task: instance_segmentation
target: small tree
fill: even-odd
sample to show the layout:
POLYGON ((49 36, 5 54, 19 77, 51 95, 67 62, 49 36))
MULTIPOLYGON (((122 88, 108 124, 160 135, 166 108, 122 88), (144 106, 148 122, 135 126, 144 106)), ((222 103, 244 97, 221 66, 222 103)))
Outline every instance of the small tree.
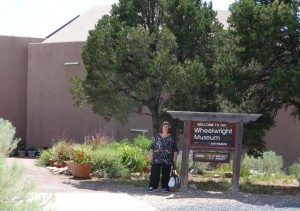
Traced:
POLYGON ((17 147, 17 145, 20 140, 21 139, 15 138, 16 128, 7 120, 0 118, 0 153, 7 155, 13 150, 17 147))
POLYGON ((154 133, 158 132, 159 122, 159 116, 165 113, 167 109, 188 110, 206 110, 215 111, 215 76, 212 69, 215 50, 215 32, 221 29, 221 25, 216 20, 216 13, 212 10, 212 6, 201 1, 180 1, 152 0, 143 1, 121 0, 118 5, 113 5, 110 16, 104 16, 90 33, 87 42, 82 51, 82 57, 88 73, 83 80, 77 77, 72 79, 73 85, 72 91, 76 104, 86 103, 91 105, 94 112, 108 120, 113 117, 122 122, 126 122, 130 114, 146 114, 152 117, 154 133), (180 20, 179 25, 176 21, 180 20), (211 76, 210 80, 206 79, 211 76))
POLYGON ((0 210, 11 211, 22 211, 27 210, 34 211, 51 210, 50 205, 47 209, 47 206, 52 204, 54 198, 52 194, 41 197, 35 196, 31 193, 35 188, 34 183, 24 177, 24 167, 20 164, 16 162, 9 163, 5 160, 5 156, 0 152, 0 210))
POLYGON ((299 1, 293 0, 288 1, 274 0, 239 0, 232 4, 230 8, 231 15, 228 20, 230 26, 228 32, 224 37, 226 44, 219 56, 217 66, 220 78, 220 91, 227 101, 229 101, 234 111, 240 112, 263 113, 262 117, 255 122, 246 125, 245 134, 243 144, 249 153, 255 155, 260 155, 265 149, 265 144, 263 137, 267 131, 275 124, 274 118, 280 109, 289 107, 293 109, 292 114, 299 117, 300 111, 300 74, 299 57, 300 53, 299 49, 300 43, 299 1))

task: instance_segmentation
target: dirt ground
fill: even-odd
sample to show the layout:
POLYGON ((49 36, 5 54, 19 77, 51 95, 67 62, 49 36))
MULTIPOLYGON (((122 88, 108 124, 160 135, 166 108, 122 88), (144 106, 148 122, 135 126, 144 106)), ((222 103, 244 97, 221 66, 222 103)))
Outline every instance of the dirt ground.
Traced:
MULTIPOLYGON (((133 176, 129 179, 113 178, 115 179, 98 178, 92 175, 91 178, 85 179, 75 178, 71 175, 56 175, 62 178, 66 184, 69 184, 75 186, 79 186, 83 188, 90 188, 95 189, 102 188, 112 191, 115 189, 130 187, 139 187, 146 188, 148 185, 148 177, 137 177, 133 176)), ((296 195, 300 196, 300 188, 298 188, 298 182, 296 179, 288 182, 289 183, 278 180, 276 184, 268 182, 261 182, 258 184, 253 185, 253 189, 251 191, 247 190, 247 191, 240 188, 240 192, 262 193, 278 195, 296 195)), ((189 189, 199 190, 214 191, 223 191, 222 188, 217 184, 223 181, 224 182, 231 183, 231 178, 205 178, 200 175, 189 175, 189 189), (211 181, 217 182, 212 185, 207 183, 211 181), (202 183, 202 185, 198 184, 202 183)))

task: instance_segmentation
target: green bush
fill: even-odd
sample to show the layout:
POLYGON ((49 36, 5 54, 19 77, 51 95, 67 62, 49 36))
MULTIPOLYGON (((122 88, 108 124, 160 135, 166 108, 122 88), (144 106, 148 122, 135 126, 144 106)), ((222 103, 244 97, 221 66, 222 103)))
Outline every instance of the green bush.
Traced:
POLYGON ((242 166, 248 169, 260 172, 263 172, 263 162, 262 158, 255 158, 251 156, 249 156, 246 154, 245 154, 242 159, 241 163, 241 167, 242 166))
POLYGON ((282 156, 280 156, 276 155, 276 153, 272 151, 268 151, 263 153, 263 166, 264 172, 271 173, 280 173, 282 170, 283 164, 283 160, 282 156))
POLYGON ((120 148, 119 147, 119 151, 121 158, 122 163, 129 168, 134 172, 138 172, 142 173, 147 163, 145 151, 144 153, 143 150, 133 146, 128 146, 126 145, 120 148))
POLYGON ((42 198, 33 198, 31 193, 35 188, 34 183, 24 178, 23 174, 24 170, 23 166, 22 166, 16 162, 10 164, 6 163, 4 155, 0 153, 0 211, 37 211, 46 210, 46 206, 47 206, 53 202, 53 195, 48 195, 42 198))
POLYGON ((283 163, 283 161, 282 156, 277 156, 275 152, 271 151, 266 151, 265 153, 264 151, 262 158, 257 158, 251 157, 245 154, 242 160, 242 166, 250 170, 254 170, 260 172, 270 174, 274 173, 278 173, 282 171, 283 163))
POLYGON ((74 149, 74 145, 73 140, 60 139, 53 145, 52 150, 53 148, 52 160, 56 160, 60 162, 66 161, 71 159, 72 154, 74 149))
POLYGON ((135 146, 143 150, 148 152, 150 150, 150 146, 152 141, 146 137, 145 136, 143 133, 142 135, 140 134, 134 139, 133 144, 133 146, 135 146))
POLYGON ((288 175, 294 175, 298 177, 300 177, 300 164, 295 162, 290 166, 288 167, 287 171, 288 175))
POLYGON ((207 171, 209 164, 208 162, 193 162, 193 166, 192 168, 196 170, 199 174, 201 174, 206 171, 207 171))
POLYGON ((233 162, 232 160, 228 163, 222 163, 218 164, 215 170, 214 171, 218 173, 222 173, 220 174, 227 172, 231 172, 233 169, 233 162))
POLYGON ((21 140, 19 139, 14 138, 15 136, 16 130, 14 126, 7 120, 0 118, 0 153, 7 155, 16 148, 18 143, 21 140))
POLYGON ((104 149, 99 149, 95 152, 93 162, 93 167, 92 171, 95 172, 100 172, 104 177, 115 178, 113 177, 118 177, 127 178, 129 175, 129 170, 121 163, 121 159, 119 154, 115 150, 107 148, 102 148, 104 149))
POLYGON ((248 177, 252 174, 250 174, 250 170, 247 168, 242 166, 240 170, 240 177, 248 177))
POLYGON ((40 151, 40 155, 39 155, 37 160, 36 162, 38 166, 44 167, 49 165, 49 161, 53 156, 53 148, 48 148, 50 149, 44 149, 40 151))

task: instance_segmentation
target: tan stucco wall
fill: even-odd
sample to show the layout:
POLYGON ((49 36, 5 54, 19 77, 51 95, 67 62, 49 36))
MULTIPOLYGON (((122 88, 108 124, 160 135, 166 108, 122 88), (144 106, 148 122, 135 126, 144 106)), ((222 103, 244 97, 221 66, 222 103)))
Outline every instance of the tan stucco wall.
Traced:
MULTIPOLYGON (((70 92, 70 78, 75 75, 83 77, 85 74, 85 69, 81 59, 80 51, 85 42, 49 43, 40 44, 43 39, 0 36, 0 117, 11 121, 17 130, 17 137, 21 138, 29 144, 39 147, 47 146, 51 146, 53 139, 63 136, 74 139, 78 142, 82 142, 85 135, 91 135, 100 130, 105 130, 117 140, 119 140, 125 137, 132 138, 139 134, 135 132, 130 132, 130 129, 148 129, 149 138, 152 134, 152 126, 150 117, 140 116, 135 116, 124 126, 119 123, 113 121, 108 123, 98 116, 93 113, 90 108, 78 108, 74 106, 70 92), (64 66, 64 62, 76 62, 78 61, 79 65, 64 66)), ((280 111, 276 117, 277 125, 267 133, 265 138, 267 149, 274 151, 279 155, 282 155, 286 166, 290 165, 300 157, 300 121, 288 115, 288 112, 280 111)))
POLYGON ((49 146, 53 143, 52 139, 65 136, 73 139, 77 142, 82 142, 85 135, 93 134, 98 131, 107 129, 108 133, 118 140, 125 137, 133 138, 138 134, 130 132, 130 128, 144 128, 149 129, 149 134, 152 134, 151 123, 150 118, 140 117, 132 118, 130 122, 124 126, 114 121, 110 122, 106 122, 101 118, 95 114, 88 108, 79 108, 74 106, 70 92, 71 83, 70 78, 75 75, 83 77, 85 74, 85 69, 80 55, 81 49, 84 44, 83 42, 69 42, 67 43, 55 43, 33 44, 29 45, 28 65, 29 67, 28 80, 27 113, 27 139, 30 144, 40 147, 49 146), (79 65, 64 66, 64 62, 79 62, 79 65))
POLYGON ((289 115, 290 111, 281 110, 277 115, 275 121, 276 119, 276 127, 273 128, 267 133, 265 138, 267 150, 271 150, 276 152, 276 154, 281 155, 284 160, 284 166, 286 167, 292 164, 293 162, 298 161, 298 158, 300 158, 300 120, 289 115))
POLYGON ((0 117, 11 121, 16 128, 16 137, 20 137, 26 143, 26 113, 27 81, 28 59, 27 61, 28 49, 28 43, 41 42, 43 41, 43 39, 22 37, 0 36, 0 101, 1 99, 0 108, 0 117))

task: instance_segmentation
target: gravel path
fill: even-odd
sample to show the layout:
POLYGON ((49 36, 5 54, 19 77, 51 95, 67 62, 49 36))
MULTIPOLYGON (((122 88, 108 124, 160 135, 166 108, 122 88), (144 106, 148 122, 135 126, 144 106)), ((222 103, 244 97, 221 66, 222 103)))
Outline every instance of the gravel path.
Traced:
POLYGON ((179 190, 181 192, 165 195, 161 193, 135 196, 160 210, 172 210, 176 211, 187 210, 200 210, 213 211, 217 210, 219 211, 223 210, 224 211, 229 210, 231 211, 236 210, 238 211, 243 210, 249 210, 253 211, 264 210, 264 211, 271 210, 300 210, 300 196, 281 196, 263 195, 255 194, 235 193, 235 194, 228 192, 211 192, 184 190, 179 190))
MULTIPOLYGON (((71 176, 63 175, 55 175, 45 168, 38 167, 34 165, 34 161, 30 159, 23 159, 22 162, 26 168, 26 175, 37 183, 38 188, 38 192, 52 191, 58 193, 72 193, 76 192, 90 194, 98 194, 99 195, 107 193, 119 194, 119 196, 124 196, 124 194, 146 203, 157 210, 186 211, 197 211, 201 210, 210 211, 236 211, 234 210, 241 211, 247 210, 252 211, 259 211, 278 210, 283 211, 288 210, 292 211, 296 210, 300 210, 300 191, 293 195, 286 195, 254 194, 242 192, 234 193, 229 191, 225 192, 219 192, 195 190, 190 188, 186 189, 181 189, 177 192, 162 193, 160 190, 158 192, 150 193, 147 192, 146 183, 141 183, 135 186, 122 180, 102 179, 93 178, 88 180, 79 180, 75 179, 71 176)), ((101 204, 102 200, 97 200, 101 204)), ((121 208, 117 210, 125 210, 121 208)))
POLYGON ((104 191, 119 193, 125 193, 142 201, 145 202, 158 210, 168 210, 180 211, 187 210, 191 211, 195 210, 218 211, 228 211, 226 210, 235 211, 248 210, 255 211, 264 210, 262 211, 275 210, 300 210, 300 193, 296 195, 281 195, 259 194, 255 194, 240 192, 234 193, 230 191, 224 192, 203 191, 190 189, 181 189, 177 192, 162 193, 161 190, 153 193, 148 193, 145 187, 135 187, 132 185, 125 184, 118 180, 100 180, 102 181, 97 180, 87 180, 83 181, 73 180, 68 181, 69 185, 73 186, 79 189, 85 190, 104 191))

